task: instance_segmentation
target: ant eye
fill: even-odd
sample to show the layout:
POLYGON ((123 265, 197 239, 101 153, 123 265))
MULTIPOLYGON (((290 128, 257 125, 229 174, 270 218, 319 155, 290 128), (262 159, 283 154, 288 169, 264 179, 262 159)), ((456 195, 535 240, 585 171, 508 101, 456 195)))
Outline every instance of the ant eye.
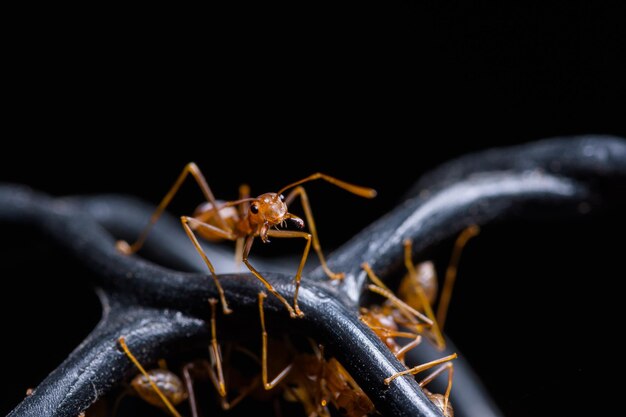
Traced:
POLYGON ((258 212, 258 206, 256 204, 252 204, 250 207, 250 211, 254 214, 257 214, 258 212))
POLYGON ((280 200, 284 202, 285 200, 285 196, 282 194, 279 196, 280 200))

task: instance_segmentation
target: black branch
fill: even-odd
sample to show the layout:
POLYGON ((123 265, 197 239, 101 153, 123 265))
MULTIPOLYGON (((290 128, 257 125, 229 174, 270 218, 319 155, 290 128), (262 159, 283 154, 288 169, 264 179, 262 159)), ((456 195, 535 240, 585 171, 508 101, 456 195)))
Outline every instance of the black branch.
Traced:
MULTIPOLYGON (((366 278, 360 266, 366 260, 384 280, 402 267, 402 241, 407 238, 414 240, 415 259, 422 258, 429 248, 455 235, 470 224, 485 225, 522 217, 587 215, 623 199, 626 189, 626 142, 618 138, 591 136, 549 140, 519 147, 484 152, 454 160, 423 178, 399 207, 370 226, 329 257, 331 268, 347 272, 343 282, 328 282, 319 268, 304 277, 299 299, 305 319, 288 320, 283 305, 270 296, 266 304, 268 315, 286 330, 302 332, 327 345, 330 352, 345 366, 383 415, 406 416, 438 416, 442 415, 424 395, 413 378, 399 378, 387 388, 382 379, 404 368, 384 345, 358 318, 358 308, 366 278)), ((207 274, 169 269, 136 256, 128 257, 117 253, 114 244, 116 238, 133 238, 144 225, 153 208, 129 198, 114 196, 80 197, 53 199, 22 186, 0 184, 0 222, 35 224, 92 270, 104 312, 101 321, 85 341, 22 402, 9 415, 13 417, 40 416, 74 417, 134 372, 132 365, 118 348, 117 339, 124 335, 141 362, 153 362, 157 359, 207 342, 208 298, 218 296, 207 274)), ((196 254, 184 248, 184 236, 175 221, 166 219, 156 229, 146 245, 146 253, 164 265, 187 271, 205 271, 196 254)), ((460 359, 457 365, 455 406, 461 415, 498 416, 499 412, 466 362, 460 359)), ((220 275, 229 303, 239 317, 258 317, 255 298, 262 287, 250 274, 220 275)), ((272 272, 266 274, 282 294, 291 295, 294 289, 289 275, 272 272)), ((230 256, 218 248, 207 246, 210 258, 217 264, 229 262, 230 256)), ((278 262, 264 264, 262 270, 282 271, 278 262)))

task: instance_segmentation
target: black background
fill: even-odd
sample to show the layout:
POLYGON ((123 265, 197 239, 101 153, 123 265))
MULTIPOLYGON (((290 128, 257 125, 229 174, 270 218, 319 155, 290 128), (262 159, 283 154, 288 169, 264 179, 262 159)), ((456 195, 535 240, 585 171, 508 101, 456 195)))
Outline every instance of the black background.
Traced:
MULTIPOLYGON (((474 150, 526 142, 551 136, 602 133, 626 136, 624 117, 624 10, 601 2, 543 2, 541 6, 472 2, 453 4, 426 1, 388 6, 300 10, 205 12, 146 11, 142 13, 105 10, 72 18, 52 19, 46 10, 16 13, 6 41, 2 151, 0 155, 0 180, 27 184, 55 195, 113 192, 132 194, 156 203, 187 161, 195 160, 204 171, 217 197, 236 198, 236 185, 247 181, 257 193, 269 191, 317 170, 379 189, 379 198, 366 202, 320 183, 308 187, 323 243, 329 251, 393 207, 420 174, 448 159, 474 150)), ((620 299, 609 283, 624 276, 619 257, 624 248, 607 241, 624 236, 626 229, 617 212, 599 221, 574 226, 564 223, 515 224, 486 232, 468 250, 463 262, 471 281, 460 279, 449 320, 449 332, 483 378, 508 416, 575 414, 604 400, 610 386, 603 376, 622 351, 612 341, 614 306, 620 299)), ((84 271, 34 232, 2 225, 2 280, 13 288, 2 293, 18 306, 2 305, 6 387, 0 412, 10 409, 78 344, 98 320, 99 307, 84 271)), ((201 195, 189 184, 171 208, 176 215, 193 209, 201 195)), ((447 250, 442 247, 439 264, 445 266, 447 250)))

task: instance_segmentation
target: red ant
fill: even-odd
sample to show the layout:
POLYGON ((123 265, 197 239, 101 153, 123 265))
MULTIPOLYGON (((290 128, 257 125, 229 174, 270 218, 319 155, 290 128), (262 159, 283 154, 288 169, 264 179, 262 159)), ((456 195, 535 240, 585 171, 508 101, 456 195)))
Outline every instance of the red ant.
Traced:
MULTIPOLYGON (((211 325, 210 361, 197 361, 183 366, 184 387, 179 378, 171 372, 163 369, 146 371, 127 346, 124 338, 119 338, 119 343, 125 353, 139 370, 140 374, 133 379, 132 386, 141 398, 151 404, 169 411, 175 417, 181 417, 175 406, 188 399, 193 417, 199 416, 195 392, 193 386, 193 377, 208 376, 219 395, 221 407, 225 410, 231 409, 247 396, 262 386, 264 391, 281 392, 286 400, 301 402, 307 416, 330 417, 330 412, 327 405, 332 404, 345 417, 361 417, 373 412, 375 408, 369 399, 339 362, 333 358, 325 360, 322 345, 318 346, 311 341, 312 353, 296 353, 290 364, 285 367, 270 381, 268 369, 268 335, 266 330, 263 304, 267 294, 260 292, 258 298, 259 311, 262 333, 262 350, 260 358, 243 348, 238 349, 261 364, 261 377, 254 377, 251 382, 238 381, 238 395, 229 401, 221 350, 217 341, 216 320, 216 310, 217 300, 211 298, 211 325)), ((286 345, 277 343, 273 348, 280 349, 287 355, 286 345)), ((283 357, 286 355, 278 355, 274 357, 283 357)))
MULTIPOLYGON (((458 268, 461 253, 468 240, 479 233, 479 228, 474 225, 464 230, 456 240, 438 305, 437 317, 433 312, 432 308, 437 292, 437 279, 432 262, 424 262, 415 266, 411 260, 412 244, 410 240, 404 240, 404 249, 405 265, 408 271, 400 284, 397 296, 378 278, 367 262, 362 265, 373 284, 368 285, 369 290, 385 297, 386 301, 380 306, 373 306, 369 308, 361 308, 361 318, 388 347, 402 363, 407 352, 419 345, 423 334, 433 341, 440 350, 445 349, 445 340, 442 333, 458 268), (410 338, 414 340, 401 347, 395 338, 410 338), (409 328, 410 332, 400 331, 400 327, 409 328), (424 311, 425 315, 419 311, 424 311)), ((444 396, 424 390, 429 399, 442 410, 446 416, 453 417, 453 409, 449 403, 453 374, 453 366, 449 361, 458 357, 454 354, 395 374, 384 380, 387 385, 397 377, 410 374, 414 375, 447 361, 419 384, 423 387, 444 371, 448 370, 448 385, 444 396)))
MULTIPOLYGON (((361 309, 361 318, 375 331, 382 329, 379 336, 384 336, 383 332, 396 331, 390 325, 409 327, 419 334, 424 333, 440 351, 445 348, 445 340, 442 333, 445 322, 456 277, 461 254, 464 247, 470 239, 478 234, 480 229, 474 224, 461 232, 455 242, 451 259, 447 269, 443 288, 441 292, 436 317, 432 309, 438 290, 437 277, 432 262, 423 262, 414 266, 411 256, 412 248, 412 243, 409 239, 404 241, 404 261, 408 272, 400 283, 397 296, 379 279, 369 265, 364 262, 362 266, 373 283, 368 285, 369 290, 383 296, 387 299, 382 306, 361 309), (417 323, 419 318, 423 323, 417 323)), ((390 336, 393 337, 411 337, 404 335, 390 336)), ((389 346, 393 351, 395 347, 389 346)))
POLYGON ((124 337, 120 337, 118 341, 123 351, 139 370, 140 374, 135 377, 131 382, 131 386, 142 399, 150 404, 168 410, 175 417, 182 417, 180 413, 176 410, 175 406, 181 403, 187 398, 187 394, 179 377, 170 371, 165 369, 154 369, 147 372, 145 369, 131 352, 127 345, 124 337))
POLYGON ((218 203, 200 170, 194 163, 188 163, 172 187, 162 200, 150 219, 149 223, 132 246, 124 241, 118 241, 117 248, 126 255, 137 252, 143 245, 149 232, 179 189, 189 173, 193 176, 205 196, 207 203, 200 205, 192 217, 182 215, 181 220, 184 230, 209 269, 218 290, 224 313, 230 313, 223 291, 213 266, 199 243, 194 231, 210 241, 228 240, 236 242, 236 259, 241 259, 252 273, 264 284, 268 291, 278 298, 286 307, 292 317, 302 316, 297 300, 302 272, 312 243, 323 269, 330 279, 342 279, 344 274, 332 272, 327 265, 321 249, 307 194, 301 184, 314 180, 321 179, 361 197, 372 198, 376 196, 375 190, 350 184, 321 173, 316 173, 281 188, 278 192, 262 194, 256 198, 249 198, 249 188, 244 185, 239 188, 240 195, 238 200, 218 203), (294 307, 248 262, 248 256, 255 238, 259 236, 264 243, 269 242, 269 237, 284 238, 304 238, 307 242, 295 278, 294 307), (287 220, 293 221, 301 230, 304 226, 304 220, 288 212, 288 206, 299 196, 309 225, 310 233, 300 231, 278 230, 278 225, 284 225, 287 220), (282 192, 294 188, 285 198, 282 192))

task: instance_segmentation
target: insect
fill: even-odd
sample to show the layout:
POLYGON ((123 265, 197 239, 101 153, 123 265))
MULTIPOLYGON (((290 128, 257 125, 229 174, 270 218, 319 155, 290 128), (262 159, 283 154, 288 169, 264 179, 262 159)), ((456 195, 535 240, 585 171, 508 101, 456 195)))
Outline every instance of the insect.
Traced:
POLYGON ((372 198, 376 196, 376 190, 351 184, 321 173, 316 173, 283 187, 277 192, 264 193, 255 198, 249 198, 249 188, 245 185, 240 187, 238 200, 222 202, 216 200, 206 180, 196 164, 190 162, 185 167, 174 184, 162 200, 150 219, 149 223, 135 242, 131 245, 124 241, 118 241, 117 248, 125 254, 135 253, 142 247, 151 229, 173 198, 188 175, 191 174, 202 191, 207 202, 199 206, 193 216, 181 216, 182 227, 207 266, 218 290, 224 314, 231 312, 226 301, 224 293, 212 264, 203 250, 197 238, 196 233, 209 240, 216 241, 225 240, 236 241, 236 259, 240 259, 255 276, 263 283, 267 290, 283 303, 292 317, 302 316, 297 301, 301 276, 311 245, 319 257, 320 263, 325 272, 330 279, 342 279, 344 274, 330 271, 322 252, 308 197, 301 184, 320 179, 361 197, 372 198), (248 255, 257 236, 266 244, 270 237, 279 238, 299 238, 307 240, 294 280, 295 286, 293 306, 248 262, 248 255), (288 211, 289 206, 298 196, 301 201, 310 232, 283 230, 277 229, 288 221, 294 222, 301 230, 304 226, 304 221, 288 211), (292 190, 284 198, 283 193, 288 190, 292 190))
POLYGON ((374 411, 374 405, 349 374, 335 358, 325 359, 322 346, 317 346, 311 342, 313 354, 298 353, 291 364, 285 368, 268 384, 267 360, 268 356, 267 335, 264 316, 263 303, 266 294, 260 292, 258 296, 259 310, 262 332, 262 377, 265 390, 271 389, 285 379, 285 389, 290 391, 303 405, 308 416, 331 416, 328 407, 329 402, 345 417, 362 417, 374 411))
MULTIPOLYGON (((362 266, 373 283, 368 285, 369 290, 386 298, 382 306, 361 309, 361 318, 380 336, 384 336, 385 331, 396 331, 398 326, 410 328, 418 334, 423 334, 440 350, 445 349, 445 340, 443 336, 443 330, 457 273, 461 253, 468 241, 479 233, 479 226, 473 225, 461 232, 455 242, 451 259, 447 268, 443 288, 440 294, 436 316, 433 311, 433 307, 438 290, 437 278, 433 263, 429 261, 414 265, 411 257, 412 253, 412 243, 409 239, 404 241, 404 261, 408 272, 401 281, 397 296, 379 279, 369 265, 365 262, 362 266), (423 323, 418 323, 419 318, 423 323)), ((406 335, 397 337, 412 337, 406 335)), ((388 345, 392 351, 395 349, 388 345)))
MULTIPOLYGON (((446 272, 446 278, 439 302, 437 316, 433 313, 432 306, 437 294, 437 279, 432 262, 424 262, 415 266, 412 261, 412 241, 404 240, 404 260, 408 272, 401 281, 397 296, 384 284, 366 262, 362 266, 373 284, 368 285, 369 290, 386 298, 383 304, 360 309, 360 318, 382 340, 398 359, 404 363, 406 353, 420 344, 423 334, 441 350, 446 347, 442 332, 449 304, 461 253, 468 240, 479 233, 478 226, 470 226, 461 233, 455 242, 452 257, 446 272), (401 347, 396 338, 407 338, 412 340, 401 347), (411 331, 401 331, 402 327, 411 331)), ((414 375, 438 365, 445 363, 419 383, 422 388, 444 371, 448 370, 448 383, 445 395, 433 394, 424 388, 425 395, 447 416, 453 416, 453 410, 449 400, 452 384, 453 366, 449 361, 458 357, 454 354, 395 374, 384 380, 386 384, 403 375, 414 375)))
POLYGON ((131 386, 142 399, 150 404, 164 409, 170 412, 174 417, 182 417, 180 413, 176 410, 175 406, 187 399, 187 394, 180 379, 177 375, 165 369, 154 369, 147 372, 130 350, 127 345, 124 337, 120 337, 118 342, 124 352, 139 370, 140 374, 135 377, 131 382, 131 386))
POLYGON ((275 342, 271 344, 275 360, 268 360, 268 335, 265 325, 265 318, 263 304, 266 294, 259 293, 258 302, 262 335, 260 357, 244 347, 237 346, 238 350, 260 365, 260 375, 247 378, 238 377, 229 381, 230 387, 227 386, 226 371, 220 345, 217 341, 216 316, 217 299, 210 299, 211 313, 211 339, 209 347, 210 360, 198 360, 184 365, 182 372, 184 384, 174 373, 161 369, 146 371, 129 349, 123 337, 119 339, 119 343, 125 353, 141 372, 133 379, 131 385, 142 399, 151 404, 166 410, 175 417, 182 417, 175 407, 188 399, 192 417, 200 417, 197 398, 194 388, 194 381, 207 378, 211 381, 219 397, 219 403, 222 409, 227 410, 232 409, 249 395, 264 400, 281 397, 288 402, 297 402, 301 404, 306 415, 310 417, 330 417, 330 404, 345 417, 362 417, 374 411, 374 407, 369 399, 339 362, 335 358, 325 359, 323 347, 310 340, 311 353, 295 352, 289 344, 275 342), (274 378, 270 379, 268 367, 279 369, 274 378), (292 354, 292 358, 285 367, 284 360, 292 354), (230 399, 230 391, 236 390, 236 395, 230 399))
POLYGON ((389 385, 394 379, 406 375, 414 375, 440 365, 439 367, 420 382, 418 383, 428 398, 441 410, 446 417, 454 417, 453 407, 449 401, 449 397, 451 392, 453 379, 453 366, 450 361, 457 358, 457 353, 454 354, 422 364, 407 370, 399 372, 389 377, 384 380, 385 384, 389 385), (445 371, 448 371, 447 387, 444 395, 432 393, 424 387, 445 371))
MULTIPOLYGON (((268 357, 268 335, 265 324, 264 299, 268 296, 262 292, 258 294, 258 302, 262 337, 260 358, 242 349, 260 365, 261 375, 242 387, 237 387, 239 393, 234 400, 228 400, 228 390, 224 375, 221 351, 217 342, 215 327, 215 310, 216 300, 212 302, 212 314, 211 327, 212 331, 211 348, 211 363, 205 363, 204 367, 221 399, 222 409, 231 409, 247 395, 264 396, 255 389, 272 392, 275 396, 281 394, 285 400, 300 403, 308 417, 327 417, 331 415, 328 407, 330 403, 345 417, 361 417, 374 411, 374 407, 369 399, 339 362, 333 358, 325 359, 323 347, 310 340, 311 353, 293 352, 288 343, 276 343, 272 345, 275 360, 270 361, 268 357), (277 369, 276 376, 270 379, 268 368, 270 364, 277 369), (277 363, 290 355, 293 357, 286 366, 277 363)), ((193 411, 195 407, 195 395, 192 387, 188 387, 193 411)))

